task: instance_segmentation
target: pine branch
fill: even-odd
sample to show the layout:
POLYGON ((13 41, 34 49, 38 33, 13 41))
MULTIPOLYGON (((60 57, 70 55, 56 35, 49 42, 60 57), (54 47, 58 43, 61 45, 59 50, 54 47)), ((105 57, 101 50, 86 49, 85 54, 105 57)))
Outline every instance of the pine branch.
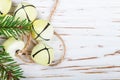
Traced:
POLYGON ((20 21, 19 18, 15 19, 15 17, 11 16, 7 16, 3 17, 0 17, 0 35, 5 35, 3 36, 10 37, 11 36, 16 38, 17 37, 21 35, 21 34, 25 34, 25 33, 30 31, 31 29, 30 30, 31 26, 31 23, 26 20, 20 21))
POLYGON ((3 50, 0 50, 0 80, 20 80, 20 78, 25 78, 21 75, 23 75, 23 72, 19 66, 20 65, 16 65, 18 64, 11 58, 13 57, 10 57, 8 53, 7 54, 1 45, 0 48, 1 49, 3 50))
MULTIPOLYGON (((31 31, 31 23, 26 20, 20 21, 18 17, 18 19, 14 19, 16 18, 12 16, 3 16, 5 17, 0 17, 0 35, 5 35, 3 36, 9 37, 11 36, 17 38, 22 34, 26 34, 26 33, 31 31)), ((17 64, 12 57, 10 57, 9 53, 5 52, 5 51, 1 45, 0 47, 0 80, 20 80, 20 78, 23 78, 23 72, 19 66, 18 64, 17 66, 17 64)))

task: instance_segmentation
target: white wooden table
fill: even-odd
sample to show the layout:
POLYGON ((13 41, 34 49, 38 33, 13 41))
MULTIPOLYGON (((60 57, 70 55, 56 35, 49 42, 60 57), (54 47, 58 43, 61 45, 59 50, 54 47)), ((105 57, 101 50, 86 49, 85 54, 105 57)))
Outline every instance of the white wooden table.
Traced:
MULTIPOLYGON (((67 47, 67 52, 65 58, 65 59, 62 63, 57 66, 51 67, 47 67, 39 65, 33 64, 23 64, 20 66, 24 69, 24 74, 27 78, 21 80, 120 80, 120 50, 120 0, 60 0, 60 2, 57 10, 52 20, 52 24, 55 28, 56 31, 61 35, 65 42, 67 47)), ((47 19, 47 18, 52 7, 54 2, 54 0, 13 0, 13 6, 11 11, 12 13, 15 8, 17 3, 24 1, 31 3, 36 6, 39 13, 40 18, 47 19)))

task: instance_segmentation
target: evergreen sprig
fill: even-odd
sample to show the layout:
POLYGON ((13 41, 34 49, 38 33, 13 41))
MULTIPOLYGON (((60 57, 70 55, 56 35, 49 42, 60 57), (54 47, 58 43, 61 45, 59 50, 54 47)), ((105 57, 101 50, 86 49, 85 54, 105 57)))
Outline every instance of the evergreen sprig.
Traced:
MULTIPOLYGON (((18 18, 16 19, 15 17, 11 16, 3 16, 1 17, 0 15, 0 36, 3 35, 7 37, 8 38, 11 36, 17 38, 22 34, 24 34, 31 31, 31 23, 26 20, 22 20, 22 21, 18 18)), ((8 53, 4 50, 3 46, 0 46, 0 80, 20 80, 20 78, 23 78, 23 72, 20 67, 9 54, 10 53, 8 53)))
POLYGON ((32 29, 30 29, 31 27, 30 28, 31 24, 31 23, 26 20, 22 20, 22 21, 18 18, 16 19, 15 17, 11 16, 7 16, 9 15, 2 17, 0 17, 0 35, 5 35, 3 36, 10 37, 11 36, 16 38, 17 37, 21 35, 22 34, 24 34, 32 29))
POLYGON ((0 48, 1 49, 0 52, 0 80, 20 80, 20 78, 23 78, 22 74, 23 76, 23 72, 19 66, 20 65, 16 65, 18 64, 11 58, 13 57, 10 57, 8 53, 7 54, 1 45, 0 48))

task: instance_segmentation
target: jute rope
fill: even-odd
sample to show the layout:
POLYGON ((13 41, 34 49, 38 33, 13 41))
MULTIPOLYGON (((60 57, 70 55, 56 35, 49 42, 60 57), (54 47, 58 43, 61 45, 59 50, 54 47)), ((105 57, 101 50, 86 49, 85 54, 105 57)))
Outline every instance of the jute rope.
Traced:
POLYGON ((54 32, 54 33, 61 41, 64 49, 63 54, 59 60, 57 62, 50 64, 50 66, 54 66, 60 64, 64 59, 66 52, 66 46, 63 39, 61 37, 57 32, 54 32))
MULTIPOLYGON (((51 64, 50 65, 50 66, 54 66, 60 64, 64 59, 66 52, 66 47, 64 41, 61 37, 57 32, 54 32, 54 36, 55 35, 59 38, 62 43, 64 50, 63 54, 59 60, 56 60, 58 61, 51 64)), ((53 16, 57 8, 59 1, 60 0, 55 0, 55 5, 54 3, 53 9, 52 9, 48 19, 51 23, 51 21, 53 16)))

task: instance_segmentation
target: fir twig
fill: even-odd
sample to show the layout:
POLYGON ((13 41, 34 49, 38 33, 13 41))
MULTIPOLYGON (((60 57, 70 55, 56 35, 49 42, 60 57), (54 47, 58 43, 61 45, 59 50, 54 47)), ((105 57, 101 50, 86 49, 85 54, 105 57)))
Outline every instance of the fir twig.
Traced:
POLYGON ((11 16, 7 16, 3 17, 0 17, 0 35, 5 35, 6 37, 10 37, 11 36, 16 38, 17 37, 21 35, 22 34, 24 34, 32 29, 29 28, 31 27, 31 23, 26 20, 24 20, 20 21, 19 18, 15 19, 15 17, 11 16))
POLYGON ((6 53, 2 46, 0 46, 0 49, 2 49, 4 50, 0 50, 0 80, 20 80, 20 78, 23 78, 22 74, 23 76, 23 72, 19 66, 20 65, 16 65, 18 64, 11 58, 13 57, 10 57, 8 53, 6 53))

